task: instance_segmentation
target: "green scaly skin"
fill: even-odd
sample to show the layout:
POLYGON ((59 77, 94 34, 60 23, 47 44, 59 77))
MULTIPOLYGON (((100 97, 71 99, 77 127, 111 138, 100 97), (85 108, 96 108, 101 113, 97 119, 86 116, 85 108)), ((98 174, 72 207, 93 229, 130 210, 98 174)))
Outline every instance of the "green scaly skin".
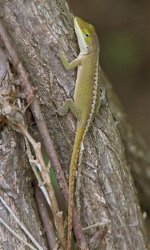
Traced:
POLYGON ((69 181, 69 194, 68 217, 68 229, 67 250, 71 250, 72 229, 73 211, 74 185, 75 187, 75 173, 77 169, 78 165, 78 161, 81 149, 82 143, 95 114, 98 109, 100 104, 99 102, 100 98, 99 93, 99 74, 98 70, 99 66, 99 42, 94 27, 90 24, 78 17, 74 17, 74 25, 80 49, 80 54, 76 59, 69 63, 67 59, 63 53, 61 53, 60 58, 65 68, 68 70, 78 67, 76 83, 73 100, 70 99, 66 101, 62 107, 57 110, 59 115, 65 115, 68 111, 69 108, 73 113, 77 119, 77 126, 75 138, 71 160, 70 166, 69 181))

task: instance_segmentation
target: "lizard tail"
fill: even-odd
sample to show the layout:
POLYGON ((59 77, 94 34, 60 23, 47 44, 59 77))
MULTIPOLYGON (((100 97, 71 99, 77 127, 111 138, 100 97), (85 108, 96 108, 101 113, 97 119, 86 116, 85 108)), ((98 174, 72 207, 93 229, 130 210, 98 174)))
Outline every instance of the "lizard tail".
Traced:
POLYGON ((86 129, 79 127, 81 126, 77 126, 76 134, 73 149, 72 156, 70 165, 69 180, 69 196, 68 213, 68 231, 67 246, 67 250, 71 250, 72 233, 73 221, 73 201, 74 197, 75 181, 75 173, 77 168, 79 155, 80 153, 80 149, 84 138, 85 130, 86 129))

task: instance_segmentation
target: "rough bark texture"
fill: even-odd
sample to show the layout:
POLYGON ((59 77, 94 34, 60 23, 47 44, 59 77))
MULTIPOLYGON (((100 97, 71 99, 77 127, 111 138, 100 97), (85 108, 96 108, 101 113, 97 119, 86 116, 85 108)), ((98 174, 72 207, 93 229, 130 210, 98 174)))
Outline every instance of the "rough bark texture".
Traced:
MULTIPOLYGON (((31 172, 26 155, 26 151, 23 138, 21 138, 19 134, 13 131, 6 126, 1 132, 0 166, 0 183, 1 189, 0 194, 11 209, 32 235, 39 243, 44 248, 42 249, 47 249, 47 245, 45 243, 45 237, 42 231, 42 227, 38 215, 35 203, 33 197, 33 193, 31 183, 31 172)), ((22 249, 26 249, 23 243, 18 240, 5 228, 1 224, 0 231, 0 249, 7 250, 12 249, 16 250, 22 249)), ((0 201, 0 217, 24 240, 29 240, 24 233, 16 223, 12 217, 8 212, 2 203, 0 201)))
POLYGON ((150 156, 149 149, 137 131, 134 130, 130 125, 120 101, 114 92, 112 86, 106 78, 105 76, 103 77, 107 91, 107 94, 112 112, 118 123, 119 130, 121 135, 121 138, 123 142, 127 159, 131 167, 131 172, 136 185, 136 187, 138 191, 139 200, 143 211, 147 211, 149 214, 150 208, 150 173, 149 175, 150 167, 150 156))
MULTIPOLYGON (((86 237, 89 245, 89 249, 119 249, 145 250, 146 246, 143 234, 142 218, 136 195, 134 184, 130 174, 130 167, 126 159, 124 146, 121 139, 118 121, 113 115, 109 104, 106 100, 94 122, 85 140, 84 146, 85 146, 82 163, 82 172, 80 197, 81 207, 81 218, 83 227, 91 226, 98 223, 99 225, 86 230, 86 237)), ((58 50, 63 48, 71 61, 76 55, 76 50, 77 46, 75 40, 70 12, 64 0, 36 1, 5 0, 0 3, 1 16, 14 42, 15 47, 30 76, 31 81, 37 88, 37 94, 51 135, 55 143, 55 146, 67 177, 75 131, 75 121, 71 113, 63 118, 52 115, 53 111, 62 104, 66 97, 72 96, 75 77, 75 71, 66 72, 57 56, 58 50)), ((16 157, 22 157, 23 148, 17 148, 18 152, 14 152, 14 168, 18 168, 19 164, 16 163, 16 157)), ((26 188, 20 187, 25 197, 26 195, 26 188)), ((8 234, 5 229, 3 233, 9 242, 8 234)), ((11 167, 13 163, 4 165, 6 169, 11 167)), ((19 182, 23 181, 22 175, 19 175, 19 182)), ((17 249, 14 239, 14 249, 17 249)), ((12 154, 10 154, 11 162, 13 158, 12 154)), ((31 220, 27 218, 26 221, 30 222, 31 220)), ((31 195, 28 189, 28 195, 31 195)), ((101 89, 105 89, 104 85, 101 89)), ((14 171, 12 168, 12 176, 14 171)), ((37 233, 36 236, 41 235, 37 233)))

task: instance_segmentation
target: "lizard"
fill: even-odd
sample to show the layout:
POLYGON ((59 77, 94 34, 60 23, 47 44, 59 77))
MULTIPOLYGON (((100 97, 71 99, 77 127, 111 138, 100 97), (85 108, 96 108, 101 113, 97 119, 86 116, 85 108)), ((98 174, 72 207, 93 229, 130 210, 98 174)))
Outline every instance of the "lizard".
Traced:
POLYGON ((75 184, 75 174, 78 167, 78 163, 82 148, 82 144, 86 135, 90 125, 96 113, 100 106, 100 96, 99 67, 99 53, 100 49, 99 46, 99 42, 94 26, 88 23, 79 17, 74 17, 74 27, 77 38, 80 51, 78 57, 69 63, 67 58, 63 52, 59 52, 59 57, 66 70, 70 70, 78 67, 76 81, 73 99, 67 99, 66 102, 56 111, 60 115, 66 115, 69 109, 73 113, 77 120, 76 132, 75 137, 72 155, 71 158, 69 174, 69 191, 68 214, 68 225, 67 246, 67 250, 71 250, 72 233, 73 221, 73 204, 75 184))

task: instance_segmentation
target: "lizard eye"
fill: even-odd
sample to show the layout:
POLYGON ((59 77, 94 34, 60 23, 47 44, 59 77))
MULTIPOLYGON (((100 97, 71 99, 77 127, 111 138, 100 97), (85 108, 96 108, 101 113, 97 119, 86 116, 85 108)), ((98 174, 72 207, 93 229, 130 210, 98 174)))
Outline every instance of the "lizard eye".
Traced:
POLYGON ((83 33, 84 38, 90 37, 89 36, 89 34, 87 33, 83 33))

